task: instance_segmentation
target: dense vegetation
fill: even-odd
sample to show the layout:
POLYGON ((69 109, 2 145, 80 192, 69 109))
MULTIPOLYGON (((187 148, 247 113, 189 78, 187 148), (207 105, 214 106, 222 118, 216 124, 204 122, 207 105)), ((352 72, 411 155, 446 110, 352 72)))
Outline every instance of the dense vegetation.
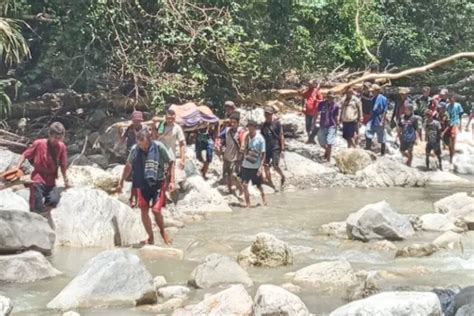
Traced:
MULTIPOLYGON (((143 99, 154 108, 160 109, 165 102, 195 98, 206 98, 217 102, 225 98, 244 97, 254 91, 281 85, 285 74, 290 72, 305 76, 326 74, 338 66, 346 68, 382 71, 388 67, 402 69, 423 64, 457 52, 474 50, 474 3, 468 0, 432 1, 402 0, 263 0, 257 1, 199 0, 4 0, 0 7, 0 56, 3 64, 0 68, 0 78, 15 78, 1 83, 0 90, 13 82, 23 98, 34 97, 45 90, 61 87, 84 91, 104 89, 143 99), (26 42, 32 55, 23 47, 26 42)), ((445 67, 437 75, 427 74, 416 78, 418 84, 438 84, 454 83, 473 73, 474 62, 463 60, 445 67)))

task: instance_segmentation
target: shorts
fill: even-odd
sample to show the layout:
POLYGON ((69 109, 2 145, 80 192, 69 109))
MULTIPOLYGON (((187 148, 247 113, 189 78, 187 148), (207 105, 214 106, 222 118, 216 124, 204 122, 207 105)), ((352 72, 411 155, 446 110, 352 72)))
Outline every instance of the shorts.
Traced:
POLYGON ((242 183, 247 184, 251 183, 249 182, 251 181, 253 185, 258 186, 256 187, 261 188, 263 181, 262 182, 262 177, 258 175, 258 169, 250 169, 242 167, 241 170, 240 177, 242 181, 242 183))
POLYGON ((204 162, 210 163, 212 162, 214 150, 214 143, 211 141, 207 142, 196 142, 195 146, 196 156, 197 160, 203 163, 204 161, 202 154, 203 151, 206 151, 206 161, 204 162))
POLYGON ((373 139, 376 135, 378 143, 383 144, 387 143, 386 142, 386 134, 385 130, 383 126, 377 126, 373 127, 370 122, 367 124, 366 135, 365 135, 367 139, 373 139))
POLYGON ((60 192, 56 186, 49 186, 44 184, 38 183, 33 183, 30 187, 30 198, 29 196, 30 211, 37 213, 42 213, 46 207, 51 207, 53 208, 57 206, 60 200, 60 192))
POLYGON ((426 154, 428 155, 432 152, 430 151, 434 151, 436 155, 441 155, 441 146, 439 142, 437 143, 427 143, 425 149, 426 154))
POLYGON ((344 139, 348 140, 353 138, 357 133, 358 129, 358 122, 343 122, 343 129, 342 134, 344 139))
POLYGON ((365 125, 369 122, 371 115, 370 113, 363 113, 363 124, 365 125))
POLYGON ((166 197, 165 196, 165 190, 164 186, 167 181, 160 181, 157 185, 151 188, 150 187, 144 188, 136 188, 137 194, 137 206, 140 208, 151 207, 153 212, 159 212, 163 206, 165 206, 166 197))
POLYGON ((320 127, 318 134, 318 140, 320 145, 324 147, 324 146, 329 145, 334 145, 336 141, 336 128, 334 125, 333 127, 325 128, 320 127))
POLYGON ((278 167, 280 163, 281 155, 281 151, 278 147, 278 149, 275 149, 266 151, 265 160, 264 164, 269 166, 278 167))
POLYGON ((228 161, 224 159, 223 164, 223 175, 226 176, 237 175, 238 173, 238 162, 236 161, 228 161))
POLYGON ((402 141, 400 145, 400 151, 403 152, 408 151, 412 151, 414 146, 414 141, 408 141, 410 142, 402 141))

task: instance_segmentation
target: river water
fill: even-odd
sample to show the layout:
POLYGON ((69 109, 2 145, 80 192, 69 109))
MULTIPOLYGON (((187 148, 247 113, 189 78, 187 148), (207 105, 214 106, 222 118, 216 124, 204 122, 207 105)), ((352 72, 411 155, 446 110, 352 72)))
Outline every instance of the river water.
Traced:
MULTIPOLYGON (((464 250, 463 254, 460 250, 441 251, 430 257, 420 258, 403 258, 395 259, 387 253, 368 250, 366 244, 319 235, 318 229, 321 225, 334 221, 343 221, 351 213, 369 203, 385 200, 401 213, 410 214, 421 214, 433 212, 432 204, 439 199, 459 191, 473 192, 474 188, 474 181, 472 185, 462 187, 390 188, 378 189, 322 189, 283 193, 271 196, 269 206, 250 209, 250 210, 236 208, 232 214, 214 215, 201 222, 188 225, 175 236, 175 246, 185 250, 185 261, 168 260, 146 261, 145 264, 153 275, 164 275, 170 284, 186 284, 189 275, 200 259, 211 253, 218 253, 236 257, 241 250, 249 246, 254 236, 260 232, 267 232, 288 243, 293 247, 294 265, 290 267, 270 269, 262 268, 252 268, 248 270, 255 284, 249 291, 252 297, 259 284, 268 283, 280 285, 286 282, 284 274, 318 262, 343 258, 351 262, 355 270, 383 270, 395 273, 401 277, 392 282, 394 286, 427 286, 431 287, 456 285, 465 286, 474 284, 474 231, 463 236, 464 250)), ((50 260, 55 267, 64 273, 62 276, 29 284, 1 284, 0 294, 10 297, 14 303, 14 315, 54 315, 53 311, 45 309, 46 304, 74 277, 85 261, 104 249, 71 249, 61 248, 56 250, 50 260)), ((322 296, 309 290, 304 290, 298 294, 306 304, 311 312, 318 315, 327 313, 345 303, 340 294, 336 296, 322 296)), ((78 310, 83 315, 146 315, 146 313, 132 308, 119 308, 104 310, 78 310)), ((395 243, 399 246, 420 241, 430 242, 443 233, 419 233, 408 242, 395 243)), ((192 293, 189 303, 199 302, 206 292, 201 290, 192 293)))

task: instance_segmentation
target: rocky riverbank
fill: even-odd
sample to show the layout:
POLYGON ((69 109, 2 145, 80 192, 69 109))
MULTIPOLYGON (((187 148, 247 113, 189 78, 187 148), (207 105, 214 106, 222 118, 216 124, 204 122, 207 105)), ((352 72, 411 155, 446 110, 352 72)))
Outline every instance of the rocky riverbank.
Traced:
MULTIPOLYGON (((77 157, 69 170, 74 188, 63 193, 60 205, 53 211, 54 231, 43 217, 28 212, 28 191, 20 187, 0 191, 0 238, 0 282, 33 282, 58 277, 62 273, 51 264, 48 258, 58 247, 115 249, 101 252, 86 262, 77 275, 46 306, 54 312, 120 306, 150 313, 172 313, 176 315, 228 314, 253 315, 277 314, 300 315, 318 314, 318 310, 310 310, 297 295, 301 291, 312 291, 327 295, 335 295, 352 302, 333 311, 332 315, 383 313, 406 315, 468 315, 472 309, 468 299, 474 294, 472 288, 432 289, 414 287, 406 289, 389 286, 391 280, 404 277, 381 269, 368 271, 359 269, 348 259, 318 261, 307 266, 292 270, 293 265, 301 250, 267 233, 257 234, 236 257, 207 253, 196 262, 186 284, 168 284, 163 276, 153 276, 144 264, 144 260, 182 260, 187 257, 187 249, 179 249, 148 246, 137 251, 127 248, 146 238, 138 212, 127 205, 129 191, 119 195, 112 193, 124 166, 111 164, 107 152, 118 153, 119 147, 102 145, 103 153, 77 157), (286 282, 278 285, 263 284, 248 273, 249 269, 277 269, 283 267, 291 270, 285 276, 286 282), (197 303, 189 298, 203 289, 211 291, 197 303), (83 157, 86 165, 76 165, 83 157)), ((324 224, 319 231, 335 241, 347 242, 348 247, 360 246, 360 240, 364 248, 373 249, 392 258, 421 258, 450 249, 463 249, 463 239, 474 229, 474 199, 471 194, 473 184, 463 176, 469 173, 470 162, 474 153, 474 144, 464 132, 460 137, 459 153, 451 172, 423 171, 423 158, 418 154, 413 168, 406 167, 393 147, 390 154, 383 158, 360 149, 347 150, 339 137, 334 161, 326 163, 321 162, 319 146, 304 145, 303 118, 293 113, 280 116, 288 137, 285 172, 288 176, 287 192, 303 189, 338 188, 415 187, 452 184, 461 185, 471 189, 442 199, 435 203, 431 213, 415 216, 401 215, 391 203, 376 200, 348 216, 346 221, 324 224), (440 234, 431 242, 419 243, 419 238, 431 232, 440 234)), ((197 172, 199 165, 190 146, 187 153, 187 162, 177 204, 170 204, 164 212, 168 232, 179 240, 179 230, 191 223, 196 223, 212 215, 232 213, 235 205, 240 203, 239 197, 227 194, 220 183, 222 165, 217 157, 211 167, 210 179, 206 181, 197 172)), ((0 172, 17 159, 17 154, 0 149, 0 172)), ((0 315, 8 315, 14 307, 8 298, 0 296, 0 315)), ((104 144, 112 135, 98 135, 98 143, 104 144)), ((257 110, 244 115, 258 118, 261 113, 257 110)), ((265 187, 268 194, 276 193, 271 188, 265 187)), ((253 190, 254 199, 259 194, 253 190)))

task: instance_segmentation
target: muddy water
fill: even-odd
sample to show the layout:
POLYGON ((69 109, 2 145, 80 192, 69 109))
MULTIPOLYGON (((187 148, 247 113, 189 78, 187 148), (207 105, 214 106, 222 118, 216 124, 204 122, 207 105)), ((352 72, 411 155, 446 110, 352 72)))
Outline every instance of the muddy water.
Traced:
MULTIPOLYGON (((421 214, 431 212, 433 202, 452 193, 462 191, 472 192, 474 185, 463 187, 435 187, 414 189, 322 189, 280 194, 270 197, 270 206, 247 210, 243 209, 235 209, 235 213, 209 217, 205 221, 189 225, 175 237, 175 246, 185 250, 186 259, 182 261, 149 261, 145 262, 152 275, 164 275, 170 284, 185 284, 190 273, 201 257, 214 252, 236 257, 239 252, 249 245, 254 235, 260 232, 268 232, 287 242, 293 247, 294 257, 294 265, 288 268, 266 269, 251 268, 249 272, 256 285, 248 291, 254 294, 259 284, 270 283, 279 285, 286 282, 284 274, 317 262, 342 258, 349 260, 356 270, 387 270, 401 276, 392 282, 394 286, 426 286, 430 287, 456 285, 464 286, 474 284, 474 232, 464 235, 464 254, 458 250, 441 251, 430 257, 422 258, 394 259, 385 253, 369 251, 364 243, 329 238, 318 234, 318 227, 326 223, 345 220, 350 213, 369 203, 385 200, 402 213, 411 214, 421 214)), ((54 266, 65 273, 60 277, 24 285, 0 284, 0 293, 13 299, 15 307, 15 315, 50 315, 55 314, 45 308, 46 304, 68 283, 86 261, 102 249, 58 249, 50 259, 54 266)), ((345 303, 340 294, 333 296, 322 296, 309 290, 303 290, 299 295, 314 314, 324 314, 345 303)), ((145 315, 146 313, 130 308, 122 308, 110 310, 81 310, 81 315, 145 315)), ((442 233, 418 233, 412 241, 432 241, 442 233)), ((206 292, 202 291, 195 291, 189 303, 198 302, 206 292)))

